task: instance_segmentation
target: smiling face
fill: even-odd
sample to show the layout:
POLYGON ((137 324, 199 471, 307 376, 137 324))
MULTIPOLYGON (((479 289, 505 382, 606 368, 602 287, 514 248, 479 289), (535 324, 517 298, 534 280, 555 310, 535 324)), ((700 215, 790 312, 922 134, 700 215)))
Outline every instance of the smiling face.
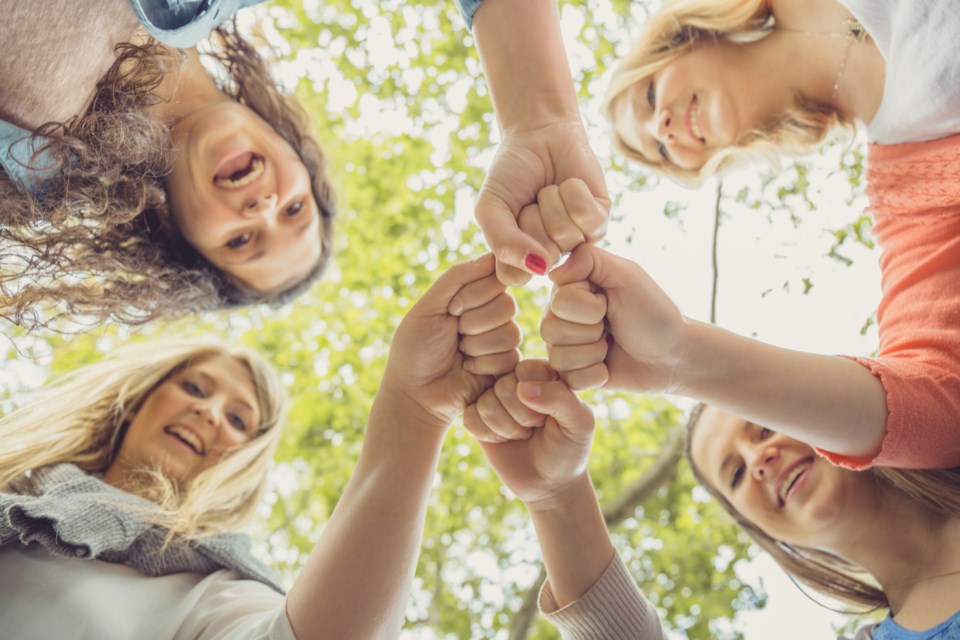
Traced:
POLYGON ((865 516, 876 507, 877 489, 869 474, 852 472, 833 466, 818 456, 810 446, 712 407, 707 407, 692 434, 690 446, 692 461, 711 488, 728 501, 740 514, 774 539, 803 546, 842 550, 857 534, 858 526, 869 519, 865 516))
POLYGON ((615 127, 624 144, 637 153, 649 164, 673 166, 686 170, 698 170, 718 151, 736 146, 746 134, 762 127, 785 109, 793 97, 771 89, 771 83, 758 78, 756 67, 749 58, 754 50, 751 46, 722 40, 718 42, 700 42, 674 59, 652 76, 635 83, 620 100, 613 114, 615 127))
POLYGON ((177 151, 167 185, 175 221, 183 237, 213 265, 262 292, 284 289, 305 277, 321 257, 322 228, 320 210, 312 192, 311 176, 295 151, 268 123, 246 106, 230 100, 214 103, 183 118, 174 125, 173 134, 177 151))
POLYGON ((217 355, 197 362, 171 375, 152 390, 132 417, 116 458, 104 475, 104 480, 116 486, 123 486, 138 471, 157 468, 181 486, 218 462, 226 451, 250 441, 255 436, 261 420, 258 398, 250 373, 244 364, 231 357, 217 355))

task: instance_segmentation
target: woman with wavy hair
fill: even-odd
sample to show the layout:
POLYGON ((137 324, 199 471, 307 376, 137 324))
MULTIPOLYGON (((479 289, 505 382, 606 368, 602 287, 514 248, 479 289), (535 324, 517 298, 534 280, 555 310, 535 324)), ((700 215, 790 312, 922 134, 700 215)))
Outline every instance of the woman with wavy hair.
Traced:
POLYGON ((0 563, 3 573, 0 624, 25 639, 58 637, 117 638, 352 638, 395 637, 401 627, 415 568, 427 501, 443 440, 455 417, 500 375, 515 368, 520 334, 512 319, 516 306, 495 277, 492 255, 448 269, 412 308, 395 334, 381 386, 373 403, 358 464, 318 542, 286 596, 274 573, 251 555, 249 539, 239 531, 253 517, 280 434, 284 403, 281 385, 269 366, 253 352, 202 343, 151 343, 117 351, 103 361, 76 370, 0 422, 0 563))
POLYGON ((188 19, 149 0, 114 1, 103 7, 64 5, 66 17, 79 13, 80 25, 65 42, 77 45, 54 50, 48 28, 60 26, 51 7, 17 7, 1 42, 0 57, 24 46, 37 52, 39 69, 67 69, 75 81, 63 91, 79 99, 57 103, 62 96, 46 85, 61 78, 57 74, 25 73, 23 63, 6 67, 5 90, 0 105, 1 172, 0 181, 0 316, 27 327, 42 326, 61 316, 84 323, 110 321, 137 324, 165 315, 263 302, 280 304, 303 291, 323 270, 330 256, 334 199, 322 152, 299 105, 280 90, 262 57, 231 23, 219 24, 244 2, 206 2, 188 19), (93 88, 75 68, 98 70, 106 57, 109 69, 93 88), (97 31, 99 10, 127 29, 97 31), (204 38, 204 54, 192 46, 204 38))

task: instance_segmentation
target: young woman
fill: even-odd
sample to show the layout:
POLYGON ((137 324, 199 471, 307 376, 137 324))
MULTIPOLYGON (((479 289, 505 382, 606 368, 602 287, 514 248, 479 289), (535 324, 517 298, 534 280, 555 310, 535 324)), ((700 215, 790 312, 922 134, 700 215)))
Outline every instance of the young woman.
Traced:
POLYGON ((956 42, 957 17, 940 2, 838 0, 759 0, 737 1, 676 0, 668 2, 643 25, 642 35, 617 67, 608 90, 607 105, 617 147, 629 157, 692 183, 745 159, 814 152, 833 130, 865 122, 870 141, 882 145, 926 141, 960 132, 960 73, 952 63, 956 42))
POLYGON ((35 69, 11 63, 0 78, 6 90, 0 100, 0 198, 4 203, 0 216, 0 315, 16 323, 35 327, 61 315, 90 322, 109 320, 139 324, 161 315, 263 302, 283 302, 303 291, 323 270, 331 251, 333 194, 325 175, 325 160, 302 111, 277 87, 259 53, 228 24, 219 25, 243 3, 209 2, 187 9, 145 0, 112 0, 108 3, 63 3, 62 9, 18 6, 0 34, 0 60, 24 50, 33 50, 35 69), (193 45, 207 37, 209 70, 193 45), (148 33, 172 46, 191 47, 180 53, 149 38, 148 33), (65 33, 61 42, 50 34, 65 33))
MULTIPOLYGON (((816 454, 813 447, 709 406, 693 422, 688 438, 688 457, 700 483, 714 495, 750 536, 793 577, 821 593, 860 606, 890 609, 890 616, 882 622, 860 628, 856 640, 952 640, 960 630, 960 468, 932 471, 904 471, 878 468, 860 472, 835 467, 816 454)), ((548 366, 531 372, 532 363, 521 362, 515 375, 502 377, 465 415, 465 423, 478 438, 503 481, 528 507, 541 543, 548 577, 540 596, 541 611, 568 637, 583 640, 656 640, 663 634, 654 608, 643 596, 612 549, 586 469, 594 417, 548 366)))
POLYGON ((115 353, 110 359, 76 370, 32 402, 0 421, 0 562, 4 574, 0 623, 24 638, 77 637, 104 638, 354 638, 395 637, 401 627, 417 556, 428 496, 444 435, 455 417, 500 375, 515 368, 520 334, 512 319, 516 307, 494 275, 494 259, 490 256, 452 268, 439 279, 406 316, 394 338, 384 378, 372 408, 358 465, 322 536, 286 597, 272 573, 250 555, 248 538, 238 532, 253 516, 279 436, 283 404, 279 381, 262 359, 249 352, 196 343, 149 344, 115 353))

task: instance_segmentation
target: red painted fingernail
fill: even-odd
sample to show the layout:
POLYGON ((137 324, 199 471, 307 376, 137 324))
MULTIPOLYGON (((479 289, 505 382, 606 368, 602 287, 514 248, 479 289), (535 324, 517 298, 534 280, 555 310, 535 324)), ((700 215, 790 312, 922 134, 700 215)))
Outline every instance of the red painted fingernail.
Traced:
POLYGON ((533 272, 539 275, 545 275, 547 268, 547 264, 545 258, 533 253, 529 253, 525 258, 524 262, 525 266, 533 272))

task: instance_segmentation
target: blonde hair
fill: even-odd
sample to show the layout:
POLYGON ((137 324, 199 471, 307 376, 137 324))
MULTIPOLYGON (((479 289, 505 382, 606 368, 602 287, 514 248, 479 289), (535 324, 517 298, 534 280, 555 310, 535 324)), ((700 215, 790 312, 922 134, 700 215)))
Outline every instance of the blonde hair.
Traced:
MULTIPOLYGON (((868 606, 870 610, 890 607, 886 593, 869 572, 858 564, 831 552, 783 542, 770 536, 745 517, 714 487, 703 476, 694 463, 691 451, 692 432, 699 421, 704 404, 698 406, 688 422, 686 455, 692 471, 699 484, 710 493, 754 541, 762 548, 794 579, 821 593, 851 604, 868 606)), ((902 492, 918 503, 935 518, 960 518, 960 468, 923 470, 874 467, 860 473, 870 474, 883 490, 902 492)))
POLYGON ((7 488, 30 470, 59 463, 72 463, 91 473, 105 473, 115 458, 130 418, 155 388, 171 376, 196 363, 217 356, 231 357, 248 369, 257 394, 261 420, 252 440, 227 452, 219 462, 180 487, 153 469, 144 469, 145 482, 138 494, 156 503, 158 508, 146 515, 151 521, 169 529, 169 539, 176 535, 194 539, 241 528, 251 520, 264 491, 267 470, 277 446, 287 398, 272 366, 253 350, 230 348, 208 341, 179 340, 135 344, 117 350, 102 361, 76 369, 43 389, 27 404, 0 420, 0 489, 7 488))
POLYGON ((691 51, 698 43, 724 40, 732 42, 747 42, 761 39, 773 30, 771 13, 766 0, 674 0, 667 3, 645 23, 643 33, 614 71, 605 99, 604 113, 611 122, 614 147, 626 157, 651 167, 691 186, 696 186, 708 177, 752 161, 763 160, 775 164, 782 154, 800 155, 815 150, 835 131, 853 131, 853 119, 830 106, 817 103, 797 94, 793 105, 775 121, 745 133, 732 147, 716 152, 700 169, 684 169, 670 163, 652 162, 626 142, 620 130, 625 116, 633 117, 630 101, 630 88, 643 84, 673 61, 691 51))

